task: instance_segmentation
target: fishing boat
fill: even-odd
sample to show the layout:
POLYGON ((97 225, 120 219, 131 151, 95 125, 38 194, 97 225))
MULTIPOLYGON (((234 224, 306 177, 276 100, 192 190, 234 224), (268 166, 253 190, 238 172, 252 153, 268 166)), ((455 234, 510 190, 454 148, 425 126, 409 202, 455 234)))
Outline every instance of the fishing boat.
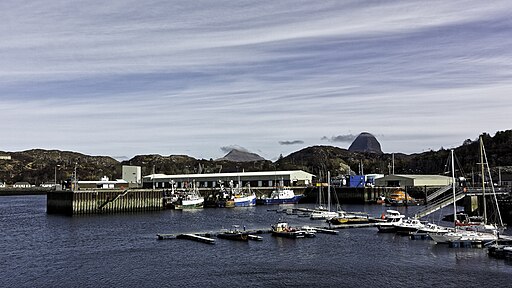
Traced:
POLYGON ((249 240, 248 233, 239 229, 240 225, 232 225, 231 229, 223 231, 220 232, 222 233, 217 234, 217 237, 223 239, 239 241, 247 241, 249 240))
POLYGON ((235 192, 233 198, 235 208, 236 207, 251 207, 256 205, 256 197, 255 193, 250 190, 250 186, 248 185, 245 190, 243 190, 237 189, 237 192, 235 192))
POLYGON ((220 180, 218 181, 219 185, 219 189, 208 192, 205 198, 204 206, 207 207, 213 208, 217 208, 234 207, 234 202, 229 192, 224 186, 223 181, 220 180))
POLYGON ((290 227, 287 222, 277 222, 277 223, 271 226, 271 232, 273 236, 288 238, 296 239, 299 238, 305 238, 306 236, 306 231, 298 228, 290 227))
POLYGON ((263 196, 259 199, 258 200, 258 204, 267 205, 292 204, 297 204, 299 201, 303 196, 304 195, 295 195, 295 192, 291 189, 283 187, 279 187, 274 190, 271 193, 269 197, 263 196))
POLYGON ((192 189, 190 190, 181 191, 179 195, 175 204, 174 205, 175 209, 179 210, 190 209, 194 209, 203 208, 204 204, 204 198, 200 195, 196 185, 195 186, 195 182, 192 189))

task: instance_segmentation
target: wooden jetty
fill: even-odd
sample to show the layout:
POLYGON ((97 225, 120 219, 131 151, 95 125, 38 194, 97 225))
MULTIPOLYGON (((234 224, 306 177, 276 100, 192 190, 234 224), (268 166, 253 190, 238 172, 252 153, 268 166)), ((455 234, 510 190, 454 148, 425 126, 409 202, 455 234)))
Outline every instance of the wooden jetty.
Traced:
POLYGON ((332 229, 340 229, 359 228, 365 228, 372 227, 376 226, 375 223, 362 223, 358 224, 350 224, 332 225, 332 224, 327 228, 332 229))
POLYGON ((188 233, 190 234, 157 234, 158 241, 159 240, 180 239, 192 240, 195 241, 210 244, 215 244, 215 239, 204 236, 188 233))
POLYGON ((257 235, 249 234, 248 235, 248 239, 251 240, 258 241, 262 241, 263 239, 263 237, 257 235))
POLYGON ((339 231, 325 228, 321 227, 314 227, 313 229, 317 231, 318 233, 331 234, 336 235, 334 234, 339 234, 339 231))
POLYGON ((215 244, 215 239, 207 237, 194 234, 180 234, 176 236, 176 239, 184 239, 191 240, 204 243, 211 244, 215 244))
MULTIPOLYGON (((157 239, 160 240, 183 239, 196 241, 211 244, 215 244, 215 237, 222 232, 216 231, 218 232, 199 232, 179 234, 167 234, 163 233, 161 234, 157 234, 157 239)), ((258 241, 262 241, 264 238, 255 234, 259 234, 270 233, 271 231, 270 229, 264 230, 258 229, 260 230, 250 230, 244 231, 247 235, 249 240, 258 241)))

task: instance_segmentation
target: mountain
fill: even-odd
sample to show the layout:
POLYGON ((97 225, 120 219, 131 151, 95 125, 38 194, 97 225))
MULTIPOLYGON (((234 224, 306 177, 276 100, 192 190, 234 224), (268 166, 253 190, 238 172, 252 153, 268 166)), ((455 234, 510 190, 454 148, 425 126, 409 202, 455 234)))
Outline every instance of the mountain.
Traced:
POLYGON ((346 149, 330 146, 313 146, 302 149, 278 160, 276 164, 278 170, 287 170, 300 169, 309 172, 323 179, 329 170, 333 176, 360 173, 362 165, 362 172, 369 173, 387 173, 388 158, 391 159, 390 155, 370 153, 352 152, 346 149))
MULTIPOLYGON (((19 152, 0 152, 0 156, 11 156, 10 159, 0 157, 0 182, 5 181, 8 185, 18 181, 24 181, 38 185, 45 182, 53 182, 57 171, 57 181, 70 179, 76 166, 78 180, 99 180, 103 175, 115 180, 121 177, 122 165, 132 165, 141 166, 143 176, 153 173, 178 174, 254 171, 291 170, 299 169, 312 173, 320 180, 330 171, 333 176, 364 172, 366 174, 371 173, 386 174, 390 172, 393 157, 395 166, 395 174, 442 174, 447 172, 447 160, 451 151, 443 149, 408 155, 399 153, 391 154, 368 152, 356 152, 332 146, 311 146, 295 152, 274 162, 264 159, 257 154, 234 150, 218 160, 196 159, 186 155, 138 155, 129 160, 120 162, 111 157, 101 156, 90 156, 79 153, 66 151, 36 149, 19 152)), ((482 134, 490 167, 497 179, 498 168, 502 174, 512 174, 512 130, 498 132, 493 136, 486 133, 482 134)), ((462 145, 454 149, 458 171, 465 172, 466 177, 471 177, 474 171, 476 177, 480 169, 477 165, 480 161, 478 137, 474 140, 468 139, 463 141, 462 145)), ((368 145, 375 148, 375 143, 368 145)))
POLYGON ((359 135, 355 139, 350 146, 348 150, 352 152, 366 152, 370 153, 383 154, 380 143, 379 142, 373 135, 367 132, 364 132, 359 135))
POLYGON ((264 161, 265 159, 257 154, 245 151, 234 149, 233 148, 230 152, 223 157, 216 160, 217 161, 223 161, 242 162, 243 162, 264 161))

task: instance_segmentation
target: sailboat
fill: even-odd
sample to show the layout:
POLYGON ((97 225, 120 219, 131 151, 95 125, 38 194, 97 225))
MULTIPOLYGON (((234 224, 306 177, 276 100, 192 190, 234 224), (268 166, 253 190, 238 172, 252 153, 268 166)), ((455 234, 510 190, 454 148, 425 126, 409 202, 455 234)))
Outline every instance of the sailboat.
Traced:
POLYGON ((319 189, 319 205, 316 209, 312 211, 310 215, 310 219, 315 220, 330 220, 330 219, 339 215, 338 212, 332 211, 331 210, 331 193, 330 176, 330 172, 328 172, 328 193, 327 208, 323 208, 322 197, 322 190, 320 186, 319 189))
MULTIPOLYGON (((428 235, 437 243, 447 243, 455 241, 472 241, 489 242, 496 241, 499 237, 499 232, 495 225, 485 227, 488 228, 495 228, 497 229, 490 229, 491 232, 461 230, 460 226, 457 225, 457 215, 455 199, 456 196, 455 191, 455 179, 453 149, 451 150, 452 164, 452 187, 454 199, 453 207, 454 209, 454 223, 455 231, 439 234, 433 233, 428 235)), ((480 137, 480 147, 482 171, 482 186, 484 214, 484 219, 483 224, 486 225, 487 219, 486 197, 485 192, 484 158, 485 154, 482 137, 480 137)), ((496 206, 498 218, 498 221, 502 227, 504 223, 501 221, 501 217, 496 200, 496 206)), ((491 178, 490 171, 487 164, 489 174, 489 178, 491 178)))

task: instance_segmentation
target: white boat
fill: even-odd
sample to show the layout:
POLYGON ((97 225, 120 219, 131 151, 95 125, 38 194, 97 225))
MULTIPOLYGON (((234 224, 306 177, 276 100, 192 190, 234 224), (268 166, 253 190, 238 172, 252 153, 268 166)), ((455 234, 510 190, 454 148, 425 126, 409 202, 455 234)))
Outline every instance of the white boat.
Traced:
POLYGON ((315 209, 317 210, 312 211, 310 215, 310 219, 315 220, 330 220, 331 218, 339 216, 338 212, 325 210, 315 209))
POLYGON ((175 209, 181 210, 186 209, 192 209, 203 208, 204 204, 204 199, 200 194, 194 182, 193 187, 193 189, 184 191, 182 191, 178 197, 178 199, 174 205, 175 209))
POLYGON ((316 236, 317 230, 315 228, 306 225, 299 228, 304 231, 305 231, 305 237, 311 238, 316 236))
POLYGON ((273 236, 288 238, 296 239, 299 238, 305 238, 306 236, 306 231, 299 228, 297 228, 289 226, 287 222, 278 222, 270 227, 272 228, 271 232, 273 236))
POLYGON ((388 209, 387 211, 386 209, 386 214, 382 215, 381 220, 384 220, 384 222, 380 222, 376 224, 377 228, 378 228, 379 232, 384 233, 391 232, 395 232, 396 230, 395 224, 398 224, 402 222, 405 215, 402 215, 399 211, 395 210, 388 209))
POLYGON ((294 204, 298 204, 299 200, 305 195, 300 194, 296 195, 293 189, 284 186, 284 178, 279 183, 267 198, 267 195, 263 195, 257 200, 257 204, 266 205, 294 204))
POLYGON ((310 215, 310 219, 315 220, 330 220, 331 218, 339 216, 339 213, 335 211, 331 211, 331 201, 330 180, 330 172, 328 172, 328 189, 327 196, 328 194, 327 204, 327 208, 324 207, 322 201, 322 193, 321 188, 319 188, 318 203, 319 204, 316 208, 316 209, 312 211, 310 215))
POLYGON ((395 232, 399 234, 408 235, 419 230, 420 229, 422 229, 426 226, 420 220, 411 218, 407 219, 394 224, 395 228, 395 232))
POLYGON ((438 234, 432 233, 428 235, 438 244, 448 243, 456 241, 474 241, 489 242, 494 241, 498 239, 498 235, 494 233, 489 233, 473 231, 457 230, 456 231, 444 233, 445 234, 438 234))
POLYGON ((442 234, 455 231, 454 228, 446 227, 442 226, 432 223, 426 223, 423 227, 417 230, 416 233, 436 234, 442 234))
POLYGON ((235 195, 234 199, 235 207, 248 207, 255 206, 256 204, 256 195, 253 193, 249 195, 240 195, 242 196, 235 195))
POLYGON ((234 206, 237 207, 251 207, 256 205, 256 197, 255 193, 251 191, 250 186, 247 186, 246 189, 240 189, 238 186, 235 190, 235 192, 233 196, 234 206))
MULTIPOLYGON (((456 204, 454 200, 454 231, 445 233, 433 233, 428 235, 437 243, 448 243, 456 241, 473 241, 488 242, 495 241, 499 239, 499 229, 492 229, 493 225, 487 225, 487 228, 490 228, 490 232, 470 231, 464 230, 460 230, 457 224, 457 217, 456 204)), ((454 159, 453 150, 451 150, 452 176, 452 188, 455 201, 455 176, 454 159)), ((482 168, 482 177, 484 177, 484 171, 483 167, 484 163, 484 151, 482 139, 480 137, 481 160, 482 168)), ((486 205, 484 200, 484 221, 483 225, 485 225, 486 215, 486 205)), ((485 186, 483 186, 483 191, 485 197, 485 186)), ((499 217, 499 221, 502 225, 501 217, 499 217)), ((499 207, 496 208, 499 216, 499 207)), ((490 178, 490 172, 489 175, 490 178)), ((492 185, 492 179, 491 182, 492 185)))

